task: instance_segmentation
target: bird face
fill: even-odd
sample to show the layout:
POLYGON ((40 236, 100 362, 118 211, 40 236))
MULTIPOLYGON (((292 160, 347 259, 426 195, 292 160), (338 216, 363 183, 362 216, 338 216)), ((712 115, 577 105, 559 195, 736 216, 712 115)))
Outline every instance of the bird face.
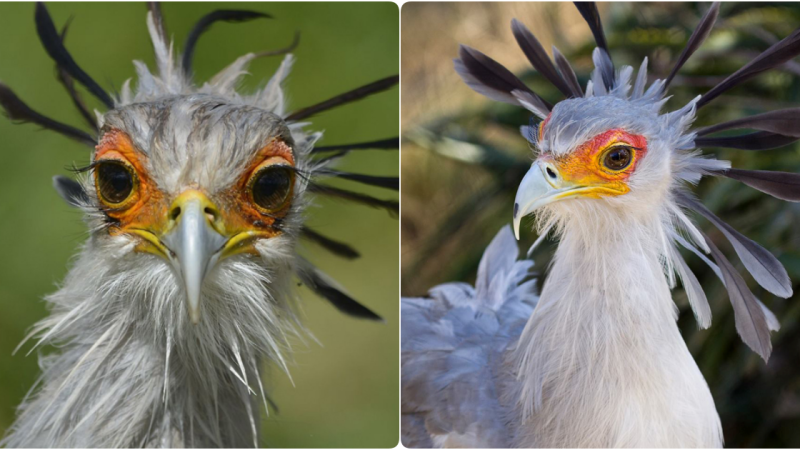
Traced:
POLYGON ((562 201, 583 199, 584 206, 599 208, 622 208, 639 206, 643 198, 655 192, 662 193, 658 186, 664 186, 669 174, 668 165, 661 150, 664 146, 657 129, 647 125, 646 118, 658 119, 651 110, 617 98, 602 97, 600 98, 568 100, 557 104, 550 115, 540 123, 532 140, 539 149, 539 154, 520 184, 515 201, 513 218, 515 234, 519 237, 519 224, 522 217, 544 207, 562 201))
POLYGON ((259 255, 256 242, 281 237, 287 217, 291 213, 296 191, 296 163, 292 140, 282 119, 268 113, 255 114, 260 120, 252 121, 253 110, 222 103, 212 104, 211 99, 191 100, 178 100, 167 106, 147 107, 138 105, 130 109, 115 110, 108 116, 91 165, 95 194, 107 224, 99 233, 133 242, 131 252, 154 255, 170 266, 183 286, 190 319, 195 324, 200 321, 200 302, 204 281, 209 273, 224 260, 236 255, 259 255), (237 120, 243 113, 251 117, 249 123, 237 120))

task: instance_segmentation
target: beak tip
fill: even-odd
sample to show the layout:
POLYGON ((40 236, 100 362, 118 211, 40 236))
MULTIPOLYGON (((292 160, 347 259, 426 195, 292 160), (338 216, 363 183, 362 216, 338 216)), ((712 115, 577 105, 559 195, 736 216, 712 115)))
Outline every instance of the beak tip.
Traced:
POLYGON ((199 308, 190 308, 189 314, 190 318, 191 321, 193 325, 197 325, 199 323, 200 319, 200 315, 199 308))

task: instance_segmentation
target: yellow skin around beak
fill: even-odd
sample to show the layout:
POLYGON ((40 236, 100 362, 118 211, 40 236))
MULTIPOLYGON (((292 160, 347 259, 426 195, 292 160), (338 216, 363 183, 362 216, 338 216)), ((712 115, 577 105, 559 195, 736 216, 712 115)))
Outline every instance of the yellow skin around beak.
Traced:
POLYGON ((130 231, 148 241, 153 246, 148 250, 168 260, 184 283, 189 316, 193 324, 198 324, 200 319, 200 300, 203 283, 210 272, 222 259, 242 252, 252 252, 252 242, 263 234, 255 230, 248 230, 232 233, 226 230, 224 217, 217 206, 200 190, 189 190, 180 194, 169 207, 166 227, 164 232, 157 234, 147 230, 139 229, 130 231))
POLYGON ((532 165, 519 185, 515 200, 513 215, 513 226, 515 237, 519 240, 519 227, 522 217, 548 204, 568 198, 598 198, 623 195, 630 191, 628 180, 638 162, 647 152, 647 141, 643 136, 632 134, 620 129, 613 129, 597 135, 568 154, 555 157, 549 154, 542 154, 532 165), (624 150, 628 156, 624 164, 615 169, 608 159, 609 155, 619 151, 624 150))
POLYGON ((259 239, 272 238, 281 234, 280 222, 290 208, 291 190, 286 197, 286 201, 265 213, 255 205, 250 190, 250 179, 259 169, 272 165, 294 165, 293 150, 280 139, 271 140, 257 153, 237 184, 216 196, 217 204, 202 191, 195 187, 190 188, 173 199, 159 189, 157 183, 149 177, 146 167, 146 156, 137 150, 124 132, 112 129, 105 134, 97 148, 94 164, 113 163, 123 165, 131 174, 129 193, 125 199, 116 203, 110 203, 100 194, 104 185, 99 181, 97 169, 95 175, 99 198, 113 224, 108 230, 111 235, 127 234, 141 238, 134 251, 156 254, 168 261, 184 284, 189 315, 195 325, 200 319, 200 300, 203 283, 207 276, 222 259, 241 253, 257 253, 253 244, 259 239))

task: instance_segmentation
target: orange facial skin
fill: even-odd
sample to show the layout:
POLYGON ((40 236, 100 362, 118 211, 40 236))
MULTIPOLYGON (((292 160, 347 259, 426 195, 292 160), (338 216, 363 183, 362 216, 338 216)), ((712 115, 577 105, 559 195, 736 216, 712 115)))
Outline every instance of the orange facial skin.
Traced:
POLYGON ((631 134, 621 129, 612 129, 598 135, 581 145, 574 151, 566 155, 555 157, 543 154, 542 158, 549 160, 555 164, 564 180, 572 184, 592 187, 591 191, 585 191, 582 196, 594 198, 611 195, 621 195, 630 191, 627 181, 634 171, 639 160, 644 157, 647 151, 647 143, 645 138, 640 135, 631 134), (603 163, 605 157, 614 147, 621 145, 626 146, 632 149, 632 159, 629 165, 621 170, 613 170, 606 167, 603 163))
MULTIPOLYGON (((136 149, 128 135, 115 128, 104 135, 96 148, 94 164, 110 160, 124 163, 135 172, 135 179, 133 189, 128 199, 116 205, 110 204, 98 195, 107 215, 113 223, 109 229, 111 235, 127 234, 137 236, 140 240, 135 250, 167 256, 169 250, 164 247, 159 238, 170 231, 174 225, 174 220, 170 220, 169 212, 177 198, 167 198, 145 170, 147 159, 146 155, 136 149)), ((244 252, 253 253, 252 244, 256 239, 274 237, 281 233, 280 222, 290 209, 292 196, 279 210, 262 212, 253 202, 249 189, 250 178, 262 167, 273 164, 295 166, 292 148, 282 140, 275 138, 259 150, 236 184, 227 190, 214 196, 213 204, 220 213, 220 218, 212 223, 216 230, 230 239, 223 256, 244 252)), ((199 187, 188 186, 186 191, 176 197, 180 198, 190 191, 198 191, 207 196, 199 187)))
POLYGON ((117 130, 111 130, 104 135, 97 146, 94 160, 96 164, 105 161, 120 161, 133 168, 135 175, 134 186, 129 198, 118 205, 109 204, 98 194, 101 203, 106 207, 105 213, 114 223, 109 229, 109 233, 113 235, 128 233, 135 230, 153 233, 164 231, 169 203, 145 170, 146 157, 135 149, 129 137, 124 132, 117 130))

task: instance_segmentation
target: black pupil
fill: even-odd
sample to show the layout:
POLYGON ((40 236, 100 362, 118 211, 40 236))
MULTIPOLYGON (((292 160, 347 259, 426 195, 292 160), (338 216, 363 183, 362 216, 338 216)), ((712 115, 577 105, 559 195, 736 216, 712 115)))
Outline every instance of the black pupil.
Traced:
POLYGON ((103 163, 96 168, 97 172, 100 193, 107 202, 114 203, 119 203, 127 199, 130 194, 133 187, 133 181, 132 176, 128 169, 121 164, 117 163, 103 163))
POLYGON ((259 206, 265 209, 272 210, 278 209, 285 204, 291 190, 293 178, 293 172, 287 167, 274 166, 263 169, 257 174, 252 186, 252 193, 254 202, 259 206))
POLYGON ((605 159, 605 166, 613 170, 620 170, 626 168, 630 164, 631 160, 631 150, 625 147, 621 147, 611 150, 607 155, 605 159))

